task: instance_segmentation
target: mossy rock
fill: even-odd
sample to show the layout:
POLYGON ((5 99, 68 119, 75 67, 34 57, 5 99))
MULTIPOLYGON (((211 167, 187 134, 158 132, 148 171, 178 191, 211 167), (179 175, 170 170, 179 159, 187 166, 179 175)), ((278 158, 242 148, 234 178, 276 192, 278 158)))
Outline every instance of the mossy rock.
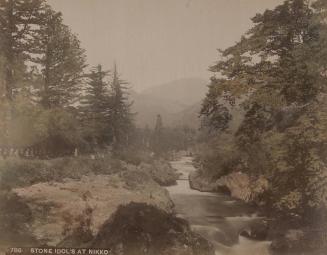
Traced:
POLYGON ((112 249, 113 254, 130 255, 165 255, 169 254, 174 255, 213 255, 214 251, 212 245, 206 240, 191 231, 187 222, 153 206, 142 203, 131 203, 124 206, 120 206, 116 212, 102 227, 90 246, 92 247, 112 249))

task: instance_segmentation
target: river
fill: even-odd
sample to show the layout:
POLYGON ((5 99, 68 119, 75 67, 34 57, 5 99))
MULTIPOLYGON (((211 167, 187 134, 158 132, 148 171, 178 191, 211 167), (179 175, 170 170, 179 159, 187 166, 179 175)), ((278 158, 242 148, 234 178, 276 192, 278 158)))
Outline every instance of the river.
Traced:
POLYGON ((177 185, 167 188, 175 205, 175 209, 178 216, 188 220, 193 230, 201 235, 212 243, 215 248, 216 255, 269 255, 269 248, 270 242, 266 241, 253 241, 239 235, 240 232, 248 229, 252 224, 256 224, 263 219, 257 216, 255 208, 251 207, 240 201, 233 199, 228 196, 221 194, 195 191, 190 188, 188 178, 190 172, 195 171, 193 166, 191 157, 184 157, 179 160, 171 162, 172 166, 182 175, 179 181, 178 179, 177 185))

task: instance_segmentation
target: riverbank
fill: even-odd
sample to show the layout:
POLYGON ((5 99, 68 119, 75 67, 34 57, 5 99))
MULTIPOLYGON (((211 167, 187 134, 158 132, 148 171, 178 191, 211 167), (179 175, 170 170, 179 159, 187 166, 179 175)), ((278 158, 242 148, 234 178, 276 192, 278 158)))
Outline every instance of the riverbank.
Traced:
MULTIPOLYGON (((212 255, 212 250, 208 242, 190 230, 187 223, 178 221, 173 214, 173 203, 167 191, 163 186, 175 184, 178 176, 175 170, 165 160, 154 160, 150 162, 143 162, 137 165, 129 164, 123 161, 107 157, 101 159, 69 158, 42 161, 38 160, 17 160, 0 162, 0 246, 2 250, 10 246, 16 246, 88 247, 102 236, 101 244, 111 246, 115 240, 115 247, 123 242, 112 238, 118 234, 118 230, 109 237, 99 233, 106 233, 106 226, 125 216, 119 216, 124 210, 118 211, 122 206, 135 205, 133 210, 124 221, 124 226, 135 227, 135 222, 133 218, 150 210, 154 218, 156 214, 167 219, 167 224, 174 224, 176 235, 167 230, 164 234, 171 241, 162 250, 163 255, 169 249, 171 254, 186 254, 203 255, 198 251, 202 248, 206 255, 212 255), (185 244, 189 249, 184 249, 185 244), (200 245, 190 245, 193 243, 200 245)), ((143 218, 143 222, 138 225, 139 230, 133 234, 128 235, 130 239, 139 240, 139 247, 148 246, 155 247, 151 240, 153 233, 149 233, 150 239, 139 239, 139 235, 152 224, 154 219, 143 218)), ((164 223, 157 220, 154 228, 164 229, 164 223)), ((126 242, 126 249, 123 255, 134 254, 126 242)), ((125 233, 120 233, 121 238, 124 238, 125 233)), ((146 232, 142 233, 147 236, 146 232)))

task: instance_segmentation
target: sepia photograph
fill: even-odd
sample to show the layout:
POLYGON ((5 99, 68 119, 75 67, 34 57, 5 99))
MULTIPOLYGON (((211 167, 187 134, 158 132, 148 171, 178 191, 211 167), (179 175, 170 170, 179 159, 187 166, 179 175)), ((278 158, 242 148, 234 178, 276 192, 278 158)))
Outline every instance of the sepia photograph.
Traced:
POLYGON ((322 255, 327 255, 327 0, 0 0, 0 255, 322 255))

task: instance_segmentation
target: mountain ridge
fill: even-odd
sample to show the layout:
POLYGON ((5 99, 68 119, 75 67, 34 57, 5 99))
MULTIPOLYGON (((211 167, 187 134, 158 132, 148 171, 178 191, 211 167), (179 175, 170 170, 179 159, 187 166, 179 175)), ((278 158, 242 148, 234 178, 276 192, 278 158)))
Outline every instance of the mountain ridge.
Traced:
POLYGON ((199 106, 207 91, 207 81, 200 78, 185 78, 176 80, 146 89, 138 93, 134 91, 131 93, 132 101, 134 102, 132 110, 137 113, 136 118, 136 125, 139 127, 144 127, 146 126, 153 127, 155 122, 156 117, 159 113, 163 119, 164 125, 172 127, 177 126, 186 125, 192 127, 197 127, 199 122, 197 117, 198 115, 199 106))

